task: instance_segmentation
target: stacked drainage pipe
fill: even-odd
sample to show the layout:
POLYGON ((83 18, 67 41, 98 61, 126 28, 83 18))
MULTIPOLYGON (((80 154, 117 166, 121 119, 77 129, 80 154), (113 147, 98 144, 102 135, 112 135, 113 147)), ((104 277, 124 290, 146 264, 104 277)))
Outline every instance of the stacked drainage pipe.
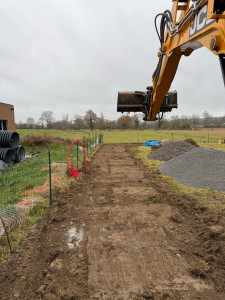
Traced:
POLYGON ((13 131, 0 130, 0 160, 4 161, 6 163, 10 166, 11 166, 16 162, 23 162, 25 159, 25 150, 23 146, 19 145, 20 139, 19 140, 19 135, 17 132, 13 131))

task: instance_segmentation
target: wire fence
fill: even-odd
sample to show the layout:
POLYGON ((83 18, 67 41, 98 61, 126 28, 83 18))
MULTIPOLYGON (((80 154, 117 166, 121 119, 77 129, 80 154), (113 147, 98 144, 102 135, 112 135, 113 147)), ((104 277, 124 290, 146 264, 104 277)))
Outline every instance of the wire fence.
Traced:
MULTIPOLYGON (((46 146, 41 153, 28 153, 27 158, 23 163, 17 164, 12 167, 0 175, 0 258, 4 256, 6 244, 8 244, 11 236, 11 231, 19 226, 24 219, 30 214, 33 208, 37 205, 47 208, 54 200, 54 194, 60 189, 66 188, 74 178, 69 175, 66 162, 67 158, 68 145, 57 145, 51 144, 47 150, 46 146)), ((79 141, 83 144, 88 161, 103 142, 103 135, 94 133, 86 137, 79 141)), ((85 156, 83 148, 76 144, 71 150, 68 157, 69 163, 80 171, 84 171, 85 156)), ((36 214, 35 218, 40 217, 36 214)))

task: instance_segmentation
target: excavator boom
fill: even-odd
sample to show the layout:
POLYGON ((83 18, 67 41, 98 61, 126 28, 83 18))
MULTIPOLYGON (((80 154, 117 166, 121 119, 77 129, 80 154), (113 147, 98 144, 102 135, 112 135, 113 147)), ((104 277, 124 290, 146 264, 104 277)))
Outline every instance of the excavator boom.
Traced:
POLYGON ((147 92, 118 93, 117 111, 125 112, 138 111, 144 112, 144 121, 153 121, 157 120, 157 116, 161 114, 158 118, 162 118, 164 112, 168 112, 177 107, 177 95, 176 91, 172 92, 168 92, 178 67, 182 55, 189 56, 195 50, 204 46, 210 50, 214 54, 219 56, 223 79, 225 85, 225 0, 172 0, 173 3, 171 11, 167 10, 157 15, 155 19, 155 25, 160 42, 160 50, 158 54, 159 60, 158 64, 152 78, 152 86, 147 87, 147 92), (161 18, 159 31, 157 27, 157 18, 161 18))

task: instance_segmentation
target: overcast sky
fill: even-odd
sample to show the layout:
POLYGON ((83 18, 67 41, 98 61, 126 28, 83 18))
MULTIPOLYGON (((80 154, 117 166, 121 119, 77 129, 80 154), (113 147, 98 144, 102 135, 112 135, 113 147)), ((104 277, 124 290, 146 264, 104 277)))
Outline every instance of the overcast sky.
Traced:
MULTIPOLYGON (((145 90, 146 86, 150 84, 151 77, 158 60, 157 55, 159 43, 154 27, 154 17, 158 13, 171 8, 172 3, 168 0, 153 1, 147 0, 0 0, 0 22, 1 26, 0 49, 0 101, 15 105, 16 122, 25 121, 29 117, 33 117, 37 121, 44 110, 53 110, 55 119, 60 119, 68 112, 70 120, 75 114, 84 115, 89 108, 99 115, 102 111, 107 119, 115 119, 120 116, 116 111, 117 91, 124 91, 145 90)), ((166 116, 201 114, 205 110, 214 115, 225 115, 224 87, 218 57, 213 55, 207 49, 201 48, 193 53, 190 57, 182 57, 175 79, 170 90, 177 90, 179 108, 166 116)))

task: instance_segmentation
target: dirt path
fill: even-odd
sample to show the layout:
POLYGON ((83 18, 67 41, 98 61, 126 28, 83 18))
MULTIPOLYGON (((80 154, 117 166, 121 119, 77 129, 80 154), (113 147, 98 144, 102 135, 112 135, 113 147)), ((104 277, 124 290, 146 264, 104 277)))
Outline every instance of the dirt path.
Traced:
POLYGON ((166 183, 161 182, 156 178, 157 174, 149 170, 134 159, 128 145, 104 145, 95 155, 85 175, 73 184, 68 191, 57 196, 46 218, 41 221, 37 229, 30 233, 27 239, 9 261, 1 262, 0 279, 0 299, 44 299, 49 300, 60 299, 64 300, 87 299, 121 300, 132 299, 225 299, 224 288, 225 267, 224 262, 224 236, 216 237, 210 237, 208 230, 208 225, 221 224, 224 219, 224 214, 218 213, 214 216, 204 208, 197 207, 193 199, 174 193, 171 187, 166 183))

